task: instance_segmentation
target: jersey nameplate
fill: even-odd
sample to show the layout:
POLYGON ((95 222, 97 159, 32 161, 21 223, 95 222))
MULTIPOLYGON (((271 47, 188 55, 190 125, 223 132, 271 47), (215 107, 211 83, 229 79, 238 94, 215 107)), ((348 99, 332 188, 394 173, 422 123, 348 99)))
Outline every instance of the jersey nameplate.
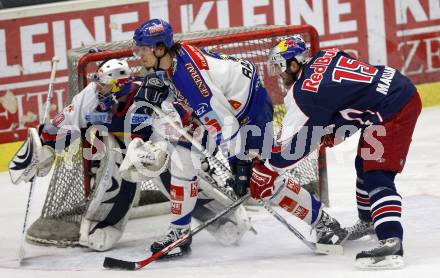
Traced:
POLYGON ((378 83, 378 85, 376 89, 376 91, 384 95, 388 95, 388 91, 391 85, 392 80, 396 72, 397 71, 393 68, 386 66, 384 69, 384 71, 378 83))

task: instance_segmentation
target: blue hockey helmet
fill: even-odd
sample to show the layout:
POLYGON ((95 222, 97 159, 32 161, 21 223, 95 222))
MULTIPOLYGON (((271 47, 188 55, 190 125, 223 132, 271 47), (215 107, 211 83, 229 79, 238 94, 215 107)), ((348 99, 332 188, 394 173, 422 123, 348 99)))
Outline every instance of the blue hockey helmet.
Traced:
POLYGON ((294 59, 300 64, 304 64, 310 57, 309 49, 306 44, 301 35, 297 34, 287 38, 278 43, 274 48, 270 51, 268 65, 269 63, 269 73, 272 75, 277 75, 287 70, 287 61, 294 59))
POLYGON ((168 49, 174 44, 173 37, 173 31, 171 25, 167 22, 161 19, 151 19, 142 24, 141 26, 136 29, 134 34, 133 39, 136 45, 140 47, 145 46, 152 48, 156 47, 158 43, 163 43, 168 49))

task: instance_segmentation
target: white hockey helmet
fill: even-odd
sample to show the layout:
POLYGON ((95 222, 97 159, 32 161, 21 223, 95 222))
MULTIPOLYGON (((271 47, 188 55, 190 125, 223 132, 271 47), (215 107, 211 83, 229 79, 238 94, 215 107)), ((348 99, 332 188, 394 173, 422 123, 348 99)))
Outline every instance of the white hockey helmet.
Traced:
POLYGON ((94 81, 102 84, 111 85, 109 84, 124 83, 130 76, 130 69, 127 62, 124 60, 115 59, 111 59, 102 63, 96 71, 94 75, 94 81))

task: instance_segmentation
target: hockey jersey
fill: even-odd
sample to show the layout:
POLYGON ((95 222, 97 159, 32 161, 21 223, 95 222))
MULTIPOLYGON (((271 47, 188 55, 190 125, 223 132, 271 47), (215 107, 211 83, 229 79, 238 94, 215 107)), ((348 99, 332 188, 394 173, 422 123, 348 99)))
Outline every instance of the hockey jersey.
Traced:
MULTIPOLYGON (((314 150, 319 147, 322 135, 336 132, 340 129, 354 130, 385 122, 402 109, 416 91, 415 87, 408 78, 403 75, 397 70, 388 66, 373 66, 355 59, 339 49, 329 49, 318 52, 303 67, 298 79, 289 90, 284 100, 286 108, 286 114, 283 120, 281 130, 277 138, 277 145, 274 149, 269 164, 275 168, 282 169, 287 169, 314 150)), ((350 136, 353 132, 345 135, 350 136)))
POLYGON ((147 138, 151 135, 153 118, 145 112, 143 108, 128 113, 129 109, 133 102, 141 82, 134 81, 132 85, 127 101, 116 109, 111 109, 108 111, 99 111, 98 106, 99 103, 96 92, 96 84, 93 82, 89 83, 81 92, 74 96, 70 105, 66 106, 63 111, 57 114, 49 123, 44 125, 41 134, 44 143, 60 149, 67 147, 72 141, 81 135, 80 131, 87 128, 92 125, 100 125, 105 127, 107 131, 118 137, 126 136, 135 137, 147 138), (65 143, 60 146, 56 145, 57 141, 65 143))
POLYGON ((260 90, 263 86, 257 73, 255 65, 247 61, 230 56, 209 51, 205 49, 199 49, 190 45, 183 44, 174 59, 173 71, 171 78, 174 85, 178 100, 184 102, 191 107, 197 117, 215 139, 217 145, 223 145, 233 140, 239 140, 240 136, 236 136, 241 125, 248 124, 259 124, 253 122, 258 108, 257 102, 259 98, 269 98, 265 90, 260 90))

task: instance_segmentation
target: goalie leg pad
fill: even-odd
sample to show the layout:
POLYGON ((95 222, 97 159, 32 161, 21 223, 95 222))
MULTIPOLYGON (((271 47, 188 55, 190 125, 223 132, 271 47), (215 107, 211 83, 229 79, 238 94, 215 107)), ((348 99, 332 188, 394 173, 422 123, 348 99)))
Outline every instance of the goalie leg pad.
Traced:
POLYGON ((128 213, 131 207, 137 187, 136 184, 122 179, 119 174, 117 164, 122 161, 122 157, 121 153, 115 150, 112 144, 114 139, 108 139, 110 143, 106 142, 109 152, 106 157, 101 163, 101 167, 97 175, 97 186, 92 196, 92 199, 82 220, 80 230, 80 244, 99 251, 104 251, 109 249, 120 239, 122 235, 128 220, 128 213))
POLYGON ((48 146, 43 147, 37 130, 34 128, 29 128, 27 140, 22 145, 9 163, 9 172, 12 183, 17 184, 22 181, 29 182, 38 172, 38 176, 45 176, 50 170, 54 157, 54 153, 52 148, 48 146))
MULTIPOLYGON (((239 242, 246 232, 250 230, 251 226, 250 220, 244 207, 245 206, 240 206, 205 229, 221 244, 226 246, 235 245, 239 242)), ((211 183, 217 182, 213 178, 207 175, 207 173, 200 171, 199 176, 199 184, 200 188, 198 201, 193 215, 198 220, 203 222, 213 217, 232 203, 230 199, 213 187, 211 183)))

